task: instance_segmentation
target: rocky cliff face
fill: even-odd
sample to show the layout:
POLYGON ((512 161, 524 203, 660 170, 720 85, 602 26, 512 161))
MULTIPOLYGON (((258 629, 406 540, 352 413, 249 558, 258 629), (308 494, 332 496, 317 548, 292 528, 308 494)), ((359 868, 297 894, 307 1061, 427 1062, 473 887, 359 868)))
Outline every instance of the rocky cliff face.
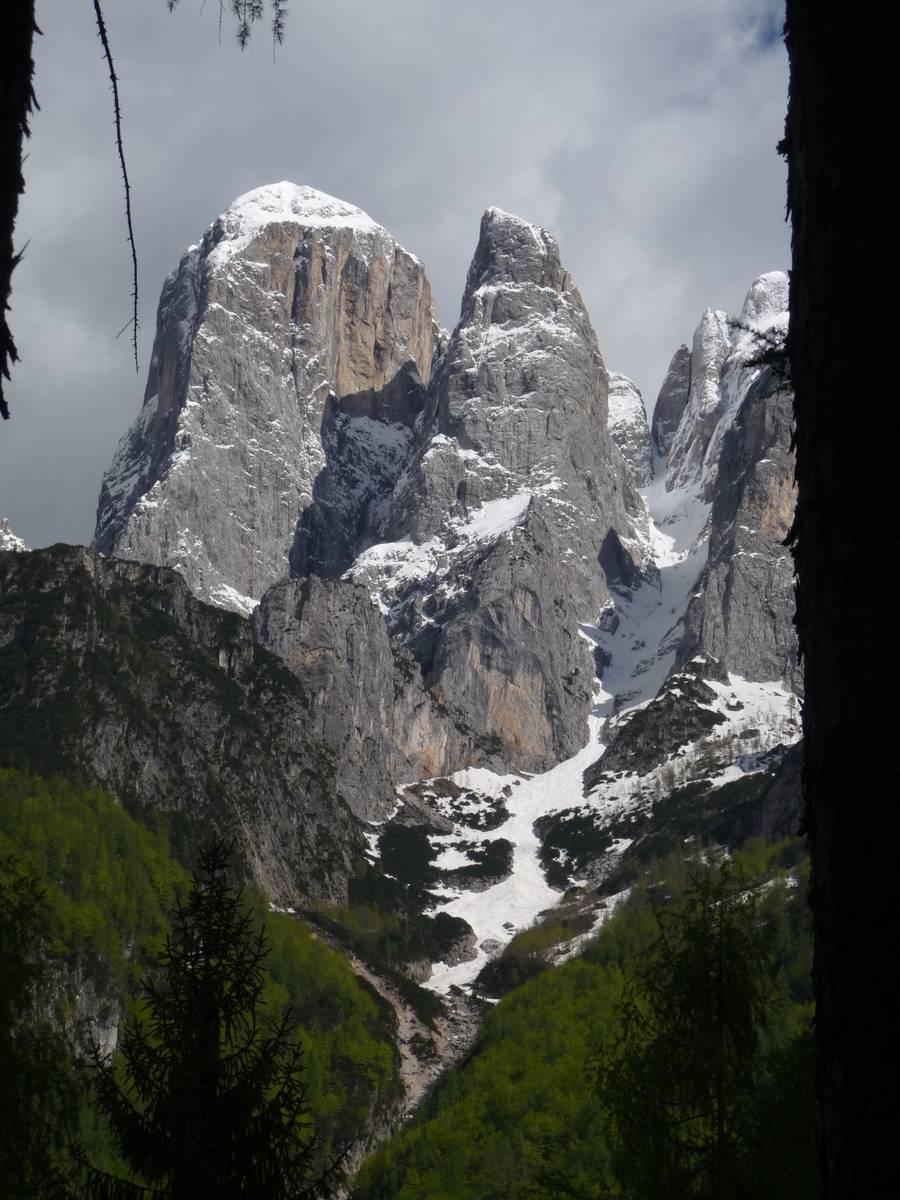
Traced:
POLYGON ((366 584, 386 615, 392 638, 412 652, 426 685, 459 727, 469 726, 480 740, 481 751, 528 770, 542 769, 574 752, 583 743, 595 668, 589 646, 579 636, 580 624, 593 624, 609 595, 607 577, 620 572, 637 577, 648 553, 645 511, 607 426, 607 376, 583 302, 560 261, 557 243, 546 231, 494 208, 485 214, 462 305, 461 318, 436 366, 426 397, 421 436, 414 457, 393 490, 386 539, 359 556, 349 573, 366 584))
MULTIPOLYGON (((312 501, 314 483, 328 461, 322 435, 332 437, 335 411, 328 398, 352 397, 351 411, 379 410, 373 395, 387 389, 409 363, 428 380, 435 336, 430 288, 421 265, 361 210, 314 190, 282 182, 241 196, 187 253, 162 290, 156 336, 143 409, 123 439, 101 488, 94 545, 102 553, 172 566, 183 574, 196 596, 248 613, 266 588, 286 575, 298 516, 312 501)), ((391 405, 382 404, 372 425, 392 425, 391 405)))
MULTIPOLYGON (((357 811, 380 812, 387 779, 432 774, 476 762, 539 769, 568 756, 583 742, 594 674, 593 655, 578 626, 594 623, 609 596, 608 579, 637 580, 648 555, 646 515, 625 460, 607 428, 607 377, 585 309, 548 232, 493 208, 485 213, 457 328, 431 367, 436 338, 428 286, 421 266, 357 209, 308 190, 281 184, 240 198, 188 254, 164 290, 147 400, 103 484, 95 545, 103 551, 176 566, 197 595, 246 611, 288 571, 303 584, 280 584, 265 600, 256 626, 261 640, 279 651, 313 697, 318 729, 338 754, 347 798, 357 811), (376 780, 377 801, 366 800, 364 774, 376 780)), ((635 479, 647 472, 647 437, 638 449, 632 428, 635 479)))
POLYGON ((237 837, 255 880, 273 900, 288 905, 305 896, 344 898, 352 860, 362 849, 361 828, 335 793, 333 756, 311 729, 309 698, 278 658, 254 644, 248 621, 197 601, 179 575, 170 569, 105 559, 75 546, 27 553, 0 553, 0 763, 81 775, 126 803, 176 812, 191 836, 204 836, 210 827, 237 837))
POLYGON ((793 423, 793 395, 778 374, 767 368, 749 387, 732 424, 723 438, 711 509, 708 560, 685 615, 684 634, 676 656, 679 665, 706 654, 722 663, 724 668, 750 680, 784 680, 793 691, 802 691, 802 674, 797 661, 797 645, 794 625, 794 574, 791 556, 784 543, 793 519, 796 496, 791 438, 793 423))
POLYGON ((671 362, 649 429, 640 393, 627 377, 606 372, 587 313, 549 232, 495 208, 485 212, 456 329, 438 337, 422 267, 358 210, 308 190, 281 185, 242 197, 190 252, 164 291, 147 403, 103 485, 96 543, 117 553, 173 563, 194 592, 226 607, 255 610, 240 637, 267 662, 278 662, 303 703, 303 746, 326 746, 334 820, 372 822, 368 848, 408 899, 468 923, 434 987, 470 979, 516 925, 528 924, 570 881, 606 872, 625 843, 663 845, 670 830, 734 839, 763 819, 774 829, 792 776, 786 748, 799 737, 790 566, 781 544, 793 511, 789 392, 777 368, 786 320, 786 278, 775 272, 755 280, 738 319, 710 309, 671 362))
POLYGON ((656 454, 663 458, 667 457, 687 404, 691 386, 692 352, 686 345, 681 345, 676 351, 671 360, 653 411, 651 433, 653 448, 656 454))
POLYGON ((438 773, 449 759, 461 756, 463 737, 424 686, 418 666, 407 651, 391 645, 385 621, 363 585, 348 579, 327 579, 311 576, 301 579, 288 579, 269 590, 251 618, 256 641, 278 656, 301 683, 309 702, 308 726, 333 750, 337 791, 356 815, 368 821, 380 821, 395 808, 397 781, 438 773))
MULTIPOLYGON (((723 669, 751 681, 778 680, 797 692, 802 688, 794 626, 793 565, 784 542, 793 519, 796 497, 792 448, 793 395, 785 375, 784 340, 787 328, 787 277, 779 271, 759 277, 750 288, 738 319, 729 322, 729 351, 721 365, 717 405, 711 410, 716 419, 702 464, 694 475, 695 486, 710 504, 708 555, 684 618, 684 632, 675 663, 680 666, 701 654, 718 661, 723 669)), ((667 488, 685 475, 686 461, 676 461, 666 472, 667 488)), ((672 445, 689 445, 686 432, 672 445)), ((684 428, 693 418, 689 407, 682 422, 684 428)), ((705 316, 697 333, 709 326, 705 316)))
POLYGON ((653 444, 641 393, 633 382, 621 373, 609 372, 609 409, 608 424, 611 437, 621 451, 629 472, 629 478, 636 489, 648 486, 653 478, 653 444))
POLYGON ((787 321, 787 278, 775 271, 754 281, 737 319, 707 310, 697 327, 689 362, 677 351, 660 395, 652 425, 657 446, 670 445, 668 457, 657 461, 658 475, 646 495, 656 518, 660 625, 654 631, 652 595, 617 598, 607 621, 606 649, 611 663, 603 684, 618 697, 606 736, 609 748, 586 778, 589 786, 620 768, 655 769, 689 743, 704 737, 724 716, 727 736, 714 752, 723 763, 734 754, 733 725, 747 704, 742 689, 775 688, 749 725, 794 740, 796 709, 790 698, 802 689, 793 619, 793 570, 784 542, 793 517, 792 393, 781 366, 787 321), (637 624, 660 640, 644 646, 635 664, 617 639, 632 632, 637 624), (713 682, 726 686, 733 678, 740 681, 733 711, 702 690, 713 682), (640 713, 628 712, 635 698, 650 702, 640 713), (670 420, 681 407, 681 416, 673 433, 670 420))
POLYGON ((14 533, 7 518, 0 518, 0 551, 24 551, 28 549, 24 541, 14 533))

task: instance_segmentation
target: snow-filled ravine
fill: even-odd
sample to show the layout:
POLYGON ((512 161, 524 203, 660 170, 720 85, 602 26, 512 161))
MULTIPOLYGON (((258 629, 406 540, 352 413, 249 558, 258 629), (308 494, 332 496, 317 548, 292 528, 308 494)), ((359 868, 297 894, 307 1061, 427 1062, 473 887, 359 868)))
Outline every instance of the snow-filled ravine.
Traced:
MULTIPOLYGON (((469 768, 451 776, 463 799, 442 799, 439 788, 428 800, 445 817, 459 822, 453 833, 431 835, 439 872, 472 865, 465 846, 505 838, 514 849, 510 876, 480 891, 442 885, 428 889, 440 899, 436 911, 467 920, 477 939, 477 957, 452 966, 437 962, 425 986, 439 993, 471 984, 484 966, 519 931, 529 927, 541 913, 559 903, 562 894, 548 884, 538 856, 541 846, 533 825, 539 818, 560 810, 590 806, 613 820, 665 791, 664 771, 673 771, 669 763, 642 777, 618 777, 583 796, 583 773, 603 754, 605 731, 654 698, 671 670, 685 610, 706 558, 709 509, 692 489, 666 490, 662 464, 658 464, 654 480, 642 493, 650 516, 652 554, 659 576, 617 596, 597 626, 582 625, 580 634, 610 656, 588 723, 584 747, 576 755, 538 776, 500 775, 481 768, 469 768), (493 829, 472 828, 472 814, 499 808, 509 816, 493 829)), ((759 768, 763 754, 777 743, 794 741, 799 734, 796 699, 779 682, 753 683, 733 676, 726 682, 709 682, 716 699, 709 705, 726 719, 701 741, 683 748, 676 759, 681 776, 689 779, 692 756, 704 755, 704 774, 717 785, 759 768), (737 764, 726 748, 734 745, 736 736, 751 730, 755 736, 737 764), (719 743, 721 769, 709 772, 710 743, 719 743)), ((518 516, 515 503, 507 500, 502 511, 478 514, 507 526, 518 516)), ((629 843, 620 840, 609 852, 612 857, 629 843)))

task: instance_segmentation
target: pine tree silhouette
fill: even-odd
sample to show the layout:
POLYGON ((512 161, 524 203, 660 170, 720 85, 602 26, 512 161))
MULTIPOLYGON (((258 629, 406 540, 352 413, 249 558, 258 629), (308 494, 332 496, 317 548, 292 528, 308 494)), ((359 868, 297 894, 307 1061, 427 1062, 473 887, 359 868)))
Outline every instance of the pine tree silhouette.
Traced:
POLYGON ((715 873, 694 880, 681 905, 663 914, 660 935, 619 1006, 621 1029, 618 1041, 601 1056, 598 1082, 613 1154, 613 1173, 624 1196, 642 1196, 739 1198, 752 1194, 745 1186, 751 1167, 747 1133, 757 1078, 762 1067, 761 1036, 772 1013, 772 974, 754 901, 726 862, 715 873))
POLYGON ((216 839, 203 849, 188 898, 177 905, 174 926, 161 956, 159 976, 145 981, 143 1011, 129 1021, 121 1039, 118 1063, 95 1054, 94 1098, 135 1178, 129 1182, 86 1165, 87 1195, 112 1200, 152 1196, 192 1200, 264 1197, 268 1200, 306 1200, 329 1195, 340 1174, 338 1161, 313 1178, 321 1147, 313 1125, 300 1075, 301 1049, 291 1038, 292 1018, 289 1010, 267 1020, 262 1003, 268 942, 263 930, 254 931, 251 913, 226 876, 232 847, 216 839))

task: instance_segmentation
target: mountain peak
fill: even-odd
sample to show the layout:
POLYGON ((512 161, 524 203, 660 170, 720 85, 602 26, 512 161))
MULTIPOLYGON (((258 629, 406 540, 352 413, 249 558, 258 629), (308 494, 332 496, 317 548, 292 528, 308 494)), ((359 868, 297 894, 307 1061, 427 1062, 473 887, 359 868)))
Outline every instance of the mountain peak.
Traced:
POLYGON ((608 375, 608 420, 610 434, 622 452, 634 486, 641 487, 648 485, 652 478, 653 470, 650 435, 645 408, 641 394, 635 383, 625 375, 610 371, 608 375))
POLYGON ((545 229, 496 207, 490 207, 482 215, 478 245, 469 270, 463 307, 465 313, 467 302, 478 289, 486 287, 501 287, 508 285, 532 284, 562 292, 570 285, 570 278, 561 265, 559 247, 555 238, 545 229))
POLYGON ((761 330, 772 326, 788 311, 789 287, 787 274, 782 271, 773 271, 761 275, 755 279, 746 295, 739 318, 739 325, 761 330))
POLYGON ((307 228, 348 229, 363 235, 386 232, 360 208, 309 186, 283 181, 256 188, 237 197, 212 226, 221 235, 212 256, 216 264, 224 263, 243 249, 269 225, 287 223, 307 228))
MULTIPOLYGON (((94 545, 101 552, 177 567, 201 598, 247 613, 270 585, 287 575, 298 515, 311 504, 314 483, 325 467, 324 434, 334 398, 348 397, 355 413, 375 412, 375 393, 395 384, 386 406, 408 410, 431 370, 435 331, 430 287, 421 264, 359 208, 312 188, 281 181, 243 194, 212 223, 163 286, 143 409, 121 442, 101 488, 94 545)), ((393 464, 395 446, 384 446, 387 468, 393 464)))
POLYGON ((482 219, 482 231, 486 223, 492 225, 518 227, 529 232, 539 246, 546 239, 554 240, 548 231, 542 227, 534 224, 519 216, 509 212, 497 206, 491 206, 485 210, 482 219))
POLYGON ((22 552, 28 550, 25 542, 14 533, 7 518, 0 518, 0 551, 13 551, 22 552))

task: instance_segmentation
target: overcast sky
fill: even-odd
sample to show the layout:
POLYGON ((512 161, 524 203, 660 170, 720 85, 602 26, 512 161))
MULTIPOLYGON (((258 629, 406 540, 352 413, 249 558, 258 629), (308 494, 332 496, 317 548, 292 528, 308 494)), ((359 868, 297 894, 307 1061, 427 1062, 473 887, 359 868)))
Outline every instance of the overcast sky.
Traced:
POLYGON ((784 166, 774 150, 783 130, 788 65, 780 36, 783 2, 758 0, 290 0, 286 45, 274 54, 267 27, 259 27, 242 55, 227 18, 218 45, 218 0, 182 0, 170 16, 164 0, 103 0, 121 84, 140 264, 140 376, 135 375, 126 338, 113 339, 129 315, 130 277, 109 91, 89 0, 39 0, 36 90, 42 110, 34 116, 17 242, 28 247, 14 280, 12 322, 22 358, 8 391, 13 417, 0 428, 0 513, 30 545, 90 541, 101 474, 141 403, 160 287, 184 250, 239 193, 282 179, 308 184, 361 206, 425 263, 443 325, 453 327, 483 210, 494 204, 548 227, 561 242, 563 260, 585 298, 607 366, 632 376, 652 405, 668 360, 708 306, 736 311, 754 275, 788 265, 784 166))

